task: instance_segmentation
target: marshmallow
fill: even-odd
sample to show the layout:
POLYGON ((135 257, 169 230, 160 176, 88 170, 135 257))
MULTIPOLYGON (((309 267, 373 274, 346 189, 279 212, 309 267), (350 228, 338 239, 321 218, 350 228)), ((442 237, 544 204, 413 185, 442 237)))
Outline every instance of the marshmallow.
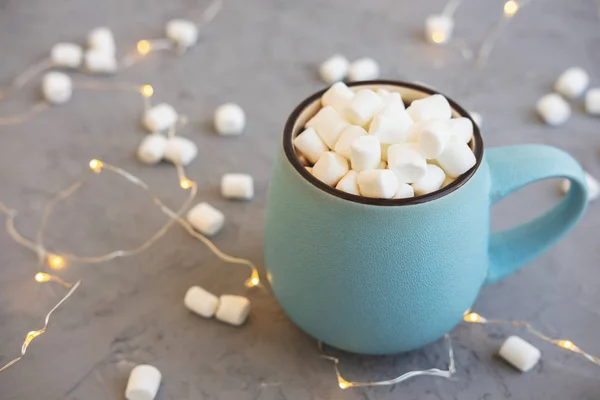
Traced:
POLYGON ((537 111, 547 125, 556 126, 565 123, 570 116, 571 110, 569 105, 560 95, 553 93, 546 95, 539 99, 536 105, 537 111))
POLYGON ((177 122, 178 116, 174 108, 170 105, 166 103, 160 103, 145 111, 142 122, 145 128, 150 132, 164 131, 170 128, 177 122))
POLYGON ((221 182, 221 193, 223 197, 230 199, 236 199, 247 200, 252 199, 254 192, 253 177, 247 174, 233 173, 223 175, 221 182))
POLYGON ((455 178, 466 172, 476 164, 476 159, 474 154, 470 147, 465 143, 457 139, 451 139, 448 143, 443 153, 437 157, 437 161, 442 169, 443 169, 448 176, 455 178))
POLYGON ((354 140, 351 145, 351 163, 352 169, 359 172, 367 170, 372 170, 377 168, 381 160, 381 146, 377 137, 370 135, 362 136, 354 140))
POLYGON ((332 106, 337 112, 342 112, 351 101, 355 95, 353 91, 345 84, 342 82, 337 82, 332 85, 321 97, 321 102, 323 107, 332 106))
POLYGON ((425 22, 425 36, 428 42, 438 44, 445 44, 451 39, 454 26, 454 23, 451 17, 444 15, 430 15, 425 22))
POLYGON ((197 155, 198 149, 194 142, 186 138, 178 136, 168 138, 165 148, 164 158, 174 164, 178 163, 186 167, 197 155))
POLYGON ((587 113, 593 115, 600 115, 600 88, 594 88, 587 91, 585 98, 585 108, 587 113))
POLYGON ((330 186, 335 186, 348 171, 349 169, 347 160, 343 156, 333 152, 325 152, 313 166, 312 174, 321 181, 330 186))
POLYGON ((127 400, 152 400, 156 397, 161 381, 162 376, 159 370, 153 366, 149 365, 138 365, 131 371, 125 392, 125 396, 127 400))
POLYGON ((319 159, 321 155, 329 150, 327 146, 319 136, 316 131, 312 128, 307 128, 295 138, 293 142, 295 146, 310 163, 313 164, 319 159))
POLYGON ((70 100, 72 93, 72 82, 69 76, 60 72, 49 72, 44 75, 42 83, 42 93, 45 100, 52 104, 63 104, 70 100))
POLYGON ((385 162, 389 161, 388 160, 388 150, 390 146, 389 144, 385 144, 381 143, 381 160, 385 162))
POLYGON ((217 132, 223 135, 237 135, 241 134, 245 126, 245 114, 243 110, 239 105, 232 103, 225 103, 217 108, 214 115, 214 124, 217 132))
POLYGON ((336 186, 336 189, 352 194, 356 195, 360 195, 359 187, 357 182, 358 172, 355 171, 350 169, 338 183, 336 186))
POLYGON ((114 54, 103 50, 95 49, 91 49, 86 51, 85 56, 85 65, 88 71, 93 73, 110 74, 116 72, 117 68, 117 62, 114 54))
POLYGON ((167 138, 160 134, 152 134, 145 137, 140 144, 137 151, 137 156, 140 161, 145 164, 155 164, 162 160, 165 154, 165 150, 167 145, 167 138))
POLYGON ((540 358, 541 354, 538 349, 520 337, 514 336, 509 336, 499 350, 499 355, 513 366, 523 372, 527 372, 536 365, 540 358))
POLYGON ((418 138, 418 142, 420 151, 427 159, 435 159, 442 153, 451 137, 451 132, 449 124, 444 120, 434 120, 425 124, 418 138))
POLYGON ((477 112, 473 111, 468 112, 475 123, 479 128, 481 128, 483 120, 483 118, 481 114, 477 112))
POLYGON ((349 67, 349 61, 341 55, 337 54, 329 58, 320 65, 319 72, 320 76, 322 80, 326 83, 331 84, 335 82, 340 81, 344 79, 348 73, 349 67))
POLYGON ((383 106, 383 100, 373 91, 369 89, 363 89, 358 91, 349 104, 343 111, 344 116, 353 124, 365 127, 370 123, 373 117, 383 106))
POLYGON ((75 44, 71 43, 58 43, 53 46, 50 53, 50 57, 53 64, 58 67, 73 68, 78 68, 81 64, 83 57, 83 51, 81 47, 75 44))
POLYGON ((452 115, 452 111, 449 103, 445 97, 439 94, 435 94, 425 98, 413 101, 407 109, 408 114, 410 115, 414 122, 429 121, 429 120, 440 119, 446 120, 450 119, 452 115))
POLYGON ((375 60, 371 58, 363 58, 356 60, 350 65, 348 73, 348 79, 350 82, 361 81, 373 80, 379 78, 379 66, 375 60))
POLYGON ((187 219, 194 229, 195 229, 207 236, 212 236, 219 232, 223 226, 225 218, 223 213, 213 207, 207 203, 199 203, 190 210, 187 214, 187 219))
POLYGON ((407 139, 409 129, 413 123, 411 118, 406 111, 402 102, 398 102, 396 101, 389 104, 373 118, 369 128, 369 133, 377 137, 381 143, 388 144, 402 143, 407 139))
POLYGON ((197 42, 198 34, 198 27, 193 22, 182 19, 175 19, 168 21, 165 27, 165 33, 166 37, 175 42, 180 49, 185 49, 193 46, 197 42))
POLYGON ((184 305, 191 311, 205 318, 212 318, 216 312, 219 302, 219 298, 213 294, 198 286, 193 286, 188 289, 184 298, 184 305))
POLYGON ((399 182, 404 183, 413 183, 423 178, 427 171, 427 166, 426 159, 419 153, 417 145, 406 143, 404 144, 395 144, 389 147, 388 152, 388 168, 394 172, 399 182))
POLYGON ((246 320, 250 311, 250 301, 246 298, 241 296, 227 295, 222 295, 219 301, 219 305, 217 309, 215 317, 221 321, 236 326, 241 326, 246 320))
POLYGON ((351 157, 351 146, 354 141, 358 138, 362 136, 366 136, 367 133, 362 127, 354 125, 350 125, 342 132, 334 148, 334 151, 348 159, 352 158, 351 157))
POLYGON ((115 55, 115 43, 114 38, 112 33, 109 28, 103 27, 99 27, 94 29, 88 34, 87 41, 88 45, 91 49, 98 50, 115 55))
MULTIPOLYGON (((585 176, 586 184, 588 191, 588 201, 593 201, 600 197, 600 184, 592 175, 587 172, 584 172, 585 176)), ((565 179, 561 181, 561 189, 564 195, 569 191, 571 183, 569 179, 565 179)))
POLYGON ((365 197, 376 198, 392 198, 397 192, 398 186, 398 182, 393 172, 389 170, 382 170, 376 169, 374 170, 368 170, 360 172, 358 175, 357 181, 361 195, 365 197))
POLYGON ((376 92, 382 99, 384 106, 386 106, 394 102, 400 102, 404 107, 404 104, 401 96, 399 92, 391 92, 385 89, 378 89, 376 92))
POLYGON ((427 164, 426 174, 419 180, 413 183, 412 186, 416 195, 424 195, 435 191, 439 189, 442 185, 446 177, 443 170, 439 167, 431 164, 427 164))
POLYGON ((428 122, 426 121, 424 122, 420 122, 414 123, 410 126, 406 135, 406 142, 411 143, 418 143, 420 134, 428 122))
POLYGON ((398 199, 409 198, 414 197, 414 190, 412 186, 406 183, 398 182, 398 187, 396 192, 394 196, 393 197, 394 199, 398 199))
POLYGON ((306 127, 315 129, 317 133, 330 149, 333 149, 341 133, 346 127, 350 125, 332 106, 326 106, 318 111, 316 115, 314 116, 306 123, 306 127))
POLYGON ((473 135, 473 124, 471 120, 467 118, 463 117, 453 118, 447 121, 450 131, 450 136, 455 138, 466 143, 469 143, 473 135))
POLYGON ((557 92, 568 98, 575 98, 580 96, 587 89, 589 82, 589 77, 587 73, 584 69, 577 67, 571 67, 561 74, 555 83, 554 88, 557 92))

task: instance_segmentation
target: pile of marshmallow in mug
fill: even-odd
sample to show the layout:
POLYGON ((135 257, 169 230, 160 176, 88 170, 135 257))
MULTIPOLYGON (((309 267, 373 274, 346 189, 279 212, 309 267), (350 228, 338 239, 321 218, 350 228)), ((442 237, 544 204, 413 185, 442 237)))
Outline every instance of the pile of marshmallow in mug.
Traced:
POLYGON ((406 109, 400 94, 383 89, 359 89, 355 92, 342 82, 336 82, 321 97, 322 108, 306 124, 305 129, 293 140, 297 153, 309 172, 325 184, 350 194, 373 198, 398 199, 424 195, 436 191, 452 182, 476 164, 476 158, 469 144, 473 135, 473 124, 471 119, 463 117, 453 118, 450 104, 444 96, 437 94, 413 101, 406 109))

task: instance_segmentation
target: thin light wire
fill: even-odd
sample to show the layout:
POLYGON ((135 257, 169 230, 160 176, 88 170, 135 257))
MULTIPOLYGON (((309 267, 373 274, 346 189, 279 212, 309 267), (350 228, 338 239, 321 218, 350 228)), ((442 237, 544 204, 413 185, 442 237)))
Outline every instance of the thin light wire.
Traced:
POLYGON ((103 91, 120 91, 137 92, 139 93, 143 85, 139 85, 131 83, 123 82, 109 82, 111 83, 88 81, 75 81, 73 85, 76 88, 88 90, 103 91))
POLYGON ((53 66, 52 60, 49 58, 45 58, 36 63, 31 65, 19 74, 8 87, 8 88, 0 92, 0 101, 22 88, 24 85, 34 77, 43 71, 53 66))
POLYGON ((10 116, 0 117, 0 126, 15 125, 20 124, 31 118, 42 111, 48 108, 49 104, 45 101, 40 101, 28 110, 20 114, 10 116))
POLYGON ((449 0, 446 4, 442 12, 442 15, 452 18, 454 14, 463 1, 464 0, 449 0))

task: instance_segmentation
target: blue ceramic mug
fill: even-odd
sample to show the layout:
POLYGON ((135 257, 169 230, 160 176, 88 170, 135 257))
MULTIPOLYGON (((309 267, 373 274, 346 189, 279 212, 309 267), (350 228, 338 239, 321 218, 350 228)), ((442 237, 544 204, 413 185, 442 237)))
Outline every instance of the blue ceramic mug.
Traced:
MULTIPOLYGON (((270 184, 266 217, 265 261, 274 294, 290 318, 304 331, 329 345, 355 353, 384 354, 403 352, 421 347, 442 337, 462 320, 464 312, 472 306, 482 286, 498 281, 531 261, 553 245, 574 226, 586 208, 587 191, 582 169, 572 157, 558 149, 542 145, 524 145, 484 149, 482 138, 476 124, 471 145, 478 161, 473 168, 451 184, 433 193, 408 199, 370 199, 341 192, 326 185, 308 173, 297 158, 292 142, 307 120, 319 110, 322 91, 303 101, 289 117, 270 184), (556 207, 538 218, 509 230, 490 233, 490 208, 497 201, 529 183, 552 177, 569 178, 572 188, 556 207)), ((432 90, 413 84, 389 81, 372 81, 353 84, 354 88, 382 88, 400 92, 405 103, 433 94, 432 90)), ((458 105, 449 99, 455 116, 471 117, 458 105)))

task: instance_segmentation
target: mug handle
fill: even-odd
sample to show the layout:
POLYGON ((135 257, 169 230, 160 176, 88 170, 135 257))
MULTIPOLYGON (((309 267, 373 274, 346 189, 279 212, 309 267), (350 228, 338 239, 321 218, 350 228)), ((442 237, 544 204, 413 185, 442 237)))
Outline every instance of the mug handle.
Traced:
POLYGON ((568 178, 571 182, 571 188, 562 201, 548 212, 528 222, 507 230, 491 233, 489 245, 489 265, 485 284, 495 283, 514 272, 537 257, 553 245, 575 225, 584 212, 588 202, 585 178, 581 167, 570 155, 553 147, 542 145, 517 145, 490 149, 486 151, 486 158, 490 169, 491 183, 490 196, 492 205, 511 193, 533 182, 549 178, 568 178))

